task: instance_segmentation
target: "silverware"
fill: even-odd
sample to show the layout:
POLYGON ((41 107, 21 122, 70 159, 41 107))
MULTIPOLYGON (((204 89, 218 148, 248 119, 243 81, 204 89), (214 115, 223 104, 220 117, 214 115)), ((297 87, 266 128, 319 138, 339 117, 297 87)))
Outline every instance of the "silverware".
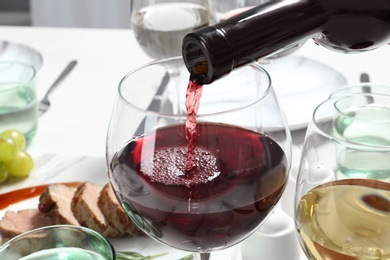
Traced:
POLYGON ((76 66, 77 62, 76 60, 72 60, 63 71, 56 80, 50 87, 47 91, 45 95, 42 99, 39 104, 38 110, 40 115, 44 114, 50 107, 49 95, 63 80, 73 69, 76 66))
POLYGON ((370 82, 369 76, 368 73, 361 73, 360 78, 360 82, 362 83, 366 83, 370 82))
MULTIPOLYGON (((157 111, 160 109, 161 105, 162 97, 165 90, 169 82, 170 76, 168 72, 164 75, 164 76, 159 86, 153 99, 147 108, 147 110, 157 111)), ((135 136, 143 133, 144 132, 145 122, 146 118, 144 118, 138 127, 135 133, 135 136)))
MULTIPOLYGON (((360 78, 360 82, 363 83, 369 83, 370 81, 370 79, 368 73, 361 73, 360 78)), ((363 93, 371 93, 371 88, 369 84, 365 85, 366 84, 362 85, 362 89, 363 93)), ((367 102, 370 104, 374 103, 374 98, 371 96, 366 96, 367 102)))

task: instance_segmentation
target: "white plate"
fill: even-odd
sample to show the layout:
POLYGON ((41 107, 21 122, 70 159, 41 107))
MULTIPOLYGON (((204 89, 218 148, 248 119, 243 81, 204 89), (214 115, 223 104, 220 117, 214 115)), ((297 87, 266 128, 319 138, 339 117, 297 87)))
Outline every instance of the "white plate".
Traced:
POLYGON ((332 92, 336 89, 347 85, 347 80, 343 75, 334 69, 320 62, 307 58, 295 55, 290 55, 285 57, 271 60, 269 64, 261 64, 270 74, 276 94, 284 111, 291 130, 295 130, 303 128, 307 126, 316 107, 323 101, 327 99, 332 92))
POLYGON ((29 64, 34 66, 34 67, 37 72, 42 68, 43 62, 43 58, 40 52, 28 46, 22 44, 10 42, 5 40, 0 40, 0 61, 15 61, 29 64))
MULTIPOLYGON (((108 182, 108 178, 106 171, 105 159, 100 157, 85 157, 69 156, 47 155, 41 155, 34 158, 35 164, 35 168, 28 178, 23 181, 0 186, 0 194, 15 190, 38 185, 58 182, 91 181, 102 186, 108 182)), ((144 255, 151 255, 163 253, 168 253, 156 259, 163 260, 176 260, 189 254, 188 253, 168 247, 146 236, 142 237, 127 237, 110 240, 117 251, 132 251, 140 253, 144 255)), ((212 253, 214 255, 213 259, 236 260, 244 260, 241 255, 241 248, 244 242, 237 245, 221 251, 217 251, 212 253)), ((7 210, 16 211, 22 209, 28 209, 37 207, 39 200, 38 196, 11 205, 7 208, 0 211, 0 220, 7 210)), ((291 205, 293 195, 289 192, 280 200, 285 200, 285 204, 291 205)), ((306 259, 302 252, 301 260, 306 259)), ((256 253, 260 256, 261 252, 256 253)), ((284 247, 287 245, 280 245, 284 247)), ((251 258, 246 259, 251 260, 251 258)))
MULTIPOLYGON (((114 247, 117 252, 124 251, 130 251, 139 253, 145 256, 153 255, 165 253, 167 254, 157 258, 160 260, 175 260, 184 257, 190 253, 171 248, 160 243, 152 239, 147 236, 137 237, 132 237, 128 236, 122 238, 110 239, 110 241, 114 247)), ((36 197, 14 204, 10 206, 6 209, 0 211, 0 219, 2 218, 7 210, 17 211, 23 209, 28 209, 33 207, 33 205, 38 205, 39 201, 39 197, 36 197)), ((216 259, 237 260, 241 260, 240 253, 240 246, 238 245, 219 252, 214 252, 216 259)), ((0 240, 0 246, 1 244, 1 238, 0 240)))
MULTIPOLYGON (((97 184, 103 185, 109 181, 106 172, 105 159, 96 157, 76 157, 64 156, 44 155, 35 158, 36 167, 29 177, 24 181, 14 184, 0 186, 0 194, 13 190, 47 183, 81 181, 92 181, 97 184)), ((132 251, 140 253, 146 256, 163 253, 168 253, 158 258, 160 260, 175 260, 184 257, 190 253, 168 247, 146 236, 142 237, 127 237, 110 240, 117 251, 132 251)), ((7 210, 16 211, 22 209, 36 208, 39 202, 39 197, 34 197, 11 205, 7 208, 0 211, 0 220, 7 210)), ((219 252, 214 252, 216 259, 236 260, 240 260, 239 253, 240 246, 238 245, 219 252)))

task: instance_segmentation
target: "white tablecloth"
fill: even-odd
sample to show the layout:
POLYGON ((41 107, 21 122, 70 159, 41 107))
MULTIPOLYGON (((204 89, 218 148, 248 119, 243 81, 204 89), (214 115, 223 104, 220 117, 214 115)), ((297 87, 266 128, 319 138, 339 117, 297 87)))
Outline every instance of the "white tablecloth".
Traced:
MULTIPOLYGON (((93 169, 100 178, 101 182, 106 181, 105 164, 105 142, 106 132, 119 81, 128 71, 150 60, 141 50, 137 44, 131 31, 123 29, 93 29, 22 27, 0 27, 0 39, 27 45, 37 50, 43 55, 44 63, 37 75, 36 83, 39 99, 71 59, 78 59, 78 65, 53 93, 50 98, 52 105, 49 111, 39 118, 38 131, 28 150, 38 163, 35 170, 28 180, 11 186, 0 186, 0 193, 21 187, 61 180, 88 179, 91 173, 82 176, 83 172, 93 169), (84 157, 81 165, 69 169, 70 164, 74 164, 84 157)), ((377 50, 359 55, 335 53, 315 45, 311 40, 294 54, 315 60, 332 67, 343 75, 351 83, 359 82, 360 73, 365 72, 369 73, 371 81, 379 83, 390 84, 390 77, 387 64, 390 59, 390 46, 385 46, 377 50)), ((294 143, 299 147, 303 141, 305 129, 293 131, 294 143)), ((299 149, 295 149, 294 160, 293 164, 296 169, 299 157, 299 149)))

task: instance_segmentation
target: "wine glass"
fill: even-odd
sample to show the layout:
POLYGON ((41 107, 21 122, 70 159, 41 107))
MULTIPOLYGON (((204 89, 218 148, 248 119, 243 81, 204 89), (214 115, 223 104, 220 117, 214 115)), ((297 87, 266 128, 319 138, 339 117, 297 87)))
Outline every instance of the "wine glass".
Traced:
POLYGON ((295 205, 295 220, 301 246, 309 259, 389 259, 390 251, 390 104, 390 96, 383 94, 358 93, 347 95, 336 95, 319 105, 316 109, 306 135, 297 182, 295 205))
MULTIPOLYGON (((167 58, 181 55, 182 40, 186 34, 209 24, 210 15, 207 0, 132 0, 131 11, 131 19, 132 29, 138 43, 144 52, 153 60, 167 58)), ((165 64, 167 72, 162 84, 161 93, 169 91, 170 95, 177 98, 182 95, 178 80, 180 62, 177 63, 171 62, 165 64)), ((184 109, 176 106, 171 109, 184 109)), ((174 102, 176 105, 180 102, 174 102)))
MULTIPOLYGON (((184 89, 188 86, 188 93, 192 93, 194 82, 188 85, 190 76, 180 56, 152 62, 130 72, 119 82, 118 97, 114 106, 107 136, 107 164, 109 171, 109 178, 118 200, 131 220, 147 234, 153 238, 171 247, 194 253, 194 259, 209 259, 211 251, 219 250, 235 245, 247 237, 259 227, 270 213, 279 199, 285 187, 290 167, 291 149, 291 139, 284 115, 278 104, 267 72, 258 65, 254 64, 236 70, 225 77, 209 85, 197 86, 196 93, 201 94, 197 115, 180 110, 173 111, 162 106, 154 109, 155 94, 165 73, 165 67, 171 63, 180 64, 179 85, 184 89), (234 98, 224 90, 231 84, 236 86, 234 98), (188 168, 188 158, 195 158, 193 167, 188 168), (195 130, 189 136, 187 129, 195 130)), ((191 94, 178 100, 183 103, 180 107, 186 107, 184 103, 192 104, 191 94)))
MULTIPOLYGON (((209 24, 209 12, 207 0, 132 0, 131 13, 131 19, 132 29, 138 43, 144 52, 152 59, 159 59, 172 57, 181 55, 181 47, 184 36, 194 30, 209 24)), ((167 68, 169 73, 176 73, 176 68, 180 66, 172 63, 175 66, 167 68)))

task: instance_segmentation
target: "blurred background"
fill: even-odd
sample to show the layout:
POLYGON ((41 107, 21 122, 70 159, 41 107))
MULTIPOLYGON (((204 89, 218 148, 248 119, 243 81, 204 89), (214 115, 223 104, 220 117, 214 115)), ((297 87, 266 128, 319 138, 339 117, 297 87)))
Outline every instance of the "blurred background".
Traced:
POLYGON ((0 3, 0 25, 10 25, 27 26, 31 25, 30 6, 30 4, 28 0, 1 0, 0 3))
POLYGON ((111 1, 103 0, 0 0, 0 25, 27 26, 65 27, 100 28, 130 28, 130 4, 131 0, 115 0, 111 1))

